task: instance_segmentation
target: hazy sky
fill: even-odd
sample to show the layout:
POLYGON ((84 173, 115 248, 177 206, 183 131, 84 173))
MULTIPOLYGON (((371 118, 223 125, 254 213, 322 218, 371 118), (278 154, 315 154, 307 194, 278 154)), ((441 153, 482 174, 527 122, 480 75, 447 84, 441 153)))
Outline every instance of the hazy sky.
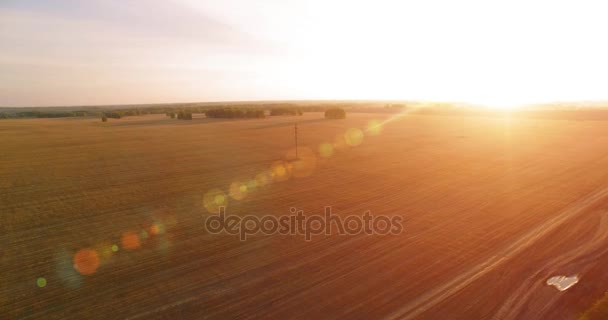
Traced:
POLYGON ((422 0, 418 1, 294 0, 38 0, 0 0, 0 106, 105 104, 233 100, 315 99, 406 99, 453 100, 478 103, 505 104, 568 100, 608 100, 608 21, 605 17, 608 7, 603 1, 556 1, 422 0))

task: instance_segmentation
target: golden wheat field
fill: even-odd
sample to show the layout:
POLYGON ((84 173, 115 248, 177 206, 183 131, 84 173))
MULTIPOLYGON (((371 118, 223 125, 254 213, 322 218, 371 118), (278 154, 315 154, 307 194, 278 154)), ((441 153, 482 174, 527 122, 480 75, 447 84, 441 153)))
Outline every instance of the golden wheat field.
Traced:
POLYGON ((607 284, 608 238, 608 126, 605 121, 580 121, 487 117, 400 115, 353 113, 343 120, 325 120, 322 113, 311 112, 299 117, 275 117, 251 120, 224 120, 196 117, 191 121, 179 121, 156 114, 102 122, 97 119, 46 119, 4 120, 0 122, 0 262, 0 319, 247 319, 252 318, 349 319, 575 319, 603 295, 607 284), (352 235, 320 234, 307 241, 301 235, 255 234, 242 241, 230 234, 211 234, 205 227, 205 220, 220 203, 233 215, 286 215, 293 207, 307 214, 321 214, 328 205, 339 216, 371 214, 403 218, 403 230, 400 234, 352 235), (564 292, 544 283, 554 275, 579 276, 580 282, 564 292), (294 125, 297 120, 300 161, 294 161, 294 125))

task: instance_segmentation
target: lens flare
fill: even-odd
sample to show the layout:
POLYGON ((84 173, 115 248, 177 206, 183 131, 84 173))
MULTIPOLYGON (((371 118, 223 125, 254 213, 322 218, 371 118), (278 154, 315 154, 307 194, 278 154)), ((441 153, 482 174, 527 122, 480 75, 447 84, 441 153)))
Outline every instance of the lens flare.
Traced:
POLYGON ((329 143, 322 143, 319 147, 319 154, 324 158, 328 158, 332 156, 334 151, 333 145, 329 143))
POLYGON ((346 142, 345 138, 345 134, 339 134, 335 136, 333 146, 333 150, 336 151, 343 151, 348 149, 350 147, 349 146, 346 142))
POLYGON ((292 165, 292 172, 293 176, 297 178, 309 176, 311 175, 316 167, 317 163, 317 157, 311 148, 304 146, 298 148, 297 157, 295 148, 287 152, 286 158, 291 159, 297 159, 289 163, 292 165))
POLYGON ((285 181, 289 179, 291 175, 291 170, 290 172, 291 167, 289 164, 283 161, 275 161, 271 166, 271 171, 273 176, 273 180, 281 182, 281 181, 285 181))
POLYGON ((229 196, 236 200, 243 200, 247 195, 247 186, 244 184, 240 182, 235 182, 230 185, 229 190, 229 196))
POLYGON ((100 257, 101 263, 104 263, 110 259, 112 255, 111 245, 109 243, 105 242, 94 247, 94 250, 98 252, 100 257))
POLYGON ((73 259, 73 263, 74 267, 80 274, 85 275, 90 275, 96 272, 100 264, 100 259, 98 253, 94 249, 84 248, 86 249, 81 249, 74 255, 73 259))
POLYGON ((37 277, 36 283, 39 288, 43 288, 46 287, 47 283, 47 280, 43 277, 39 277, 38 279, 37 277))
POLYGON ((208 212, 214 214, 219 212, 219 207, 227 207, 228 203, 228 197, 224 192, 219 189, 211 189, 205 194, 203 199, 204 205, 208 212))
POLYGON ((380 134, 383 128, 382 124, 383 123, 377 120, 370 120, 368 123, 368 125, 366 131, 369 135, 374 136, 376 136, 380 134))
POLYGON ((161 237, 161 238, 158 244, 158 248, 162 254, 166 254, 169 253, 170 248, 170 244, 169 240, 165 237, 161 237))
POLYGON ((75 265, 73 261, 74 254, 65 249, 60 249, 56 254, 55 258, 56 268, 56 274, 62 285, 63 285, 70 289, 76 289, 80 287, 82 278, 81 274, 75 270, 75 265))
POLYGON ((361 144, 364 136, 362 131, 360 129, 354 128, 349 128, 344 135, 344 139, 347 145, 353 147, 357 146, 361 144))
POLYGON ((159 223, 154 223, 156 224, 151 225, 149 229, 149 233, 154 236, 161 234, 164 232, 164 227, 163 225, 159 223))
POLYGON ((138 249, 141 245, 140 239, 138 235, 134 232, 124 232, 121 237, 121 241, 122 247, 128 250, 134 250, 138 249))
POLYGON ((276 169, 273 170, 276 176, 281 177, 285 175, 286 174, 286 170, 285 166, 281 165, 274 168, 276 169))
POLYGON ((257 188, 257 181, 255 180, 251 180, 247 182, 247 188, 250 192, 256 189, 254 188, 257 188))
POLYGON ((260 173, 256 175, 255 179, 257 186, 263 187, 264 186, 270 183, 270 175, 267 173, 260 173))

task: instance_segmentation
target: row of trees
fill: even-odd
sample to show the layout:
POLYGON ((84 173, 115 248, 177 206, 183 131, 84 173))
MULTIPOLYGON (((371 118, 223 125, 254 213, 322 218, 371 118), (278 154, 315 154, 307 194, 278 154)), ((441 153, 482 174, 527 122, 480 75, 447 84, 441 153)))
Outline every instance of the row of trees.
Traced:
POLYGON ((121 119, 124 115, 124 113, 119 111, 107 111, 102 113, 102 117, 117 119, 121 119))
POLYGON ((92 107, 35 107, 31 108, 27 107, 21 108, 0 108, 0 110, 4 109, 5 111, 0 112, 0 119, 21 118, 52 118, 75 117, 99 117, 114 118, 119 119, 126 116, 136 116, 155 113, 164 113, 164 110, 161 112, 155 109, 143 109, 139 107, 124 109, 115 109, 103 110, 102 107, 90 106, 92 107), (70 110, 75 108, 81 108, 87 110, 70 110), (27 109, 25 110, 18 110, 20 109, 27 109))
POLYGON ((325 118, 328 119, 343 119, 346 117, 346 113, 344 109, 340 108, 332 108, 325 111, 325 118))
POLYGON ((322 112, 330 108, 351 106, 345 103, 341 104, 320 102, 312 104, 282 102, 272 103, 212 104, 193 103, 189 104, 142 105, 132 106, 96 106, 52 107, 0 108, 0 119, 17 118, 48 118, 71 117, 102 117, 119 119, 126 116, 134 116, 150 114, 165 114, 170 117, 177 119, 179 112, 205 114, 212 118, 263 118, 267 113, 273 116, 280 115, 300 115, 304 112, 322 112))
POLYGON ((191 120, 193 119, 192 112, 188 111, 185 111, 181 110, 183 111, 173 112, 165 112, 166 116, 172 119, 175 119, 177 116, 177 119, 182 120, 191 120))
POLYGON ((265 118, 265 114, 264 110, 259 109, 241 108, 222 108, 220 109, 215 109, 209 110, 205 112, 206 116, 212 118, 265 118))
POLYGON ((108 118, 119 119, 121 119, 124 115, 124 113, 119 111, 105 111, 107 112, 102 112, 101 117, 102 122, 107 122, 108 118))
POLYGON ((104 111, 98 112, 81 110, 73 111, 60 111, 56 110, 42 111, 34 110, 36 111, 22 111, 12 114, 4 112, 0 113, 0 118, 4 119, 13 118, 52 118, 75 117, 100 116, 102 117, 119 119, 125 116, 134 116, 146 114, 146 112, 139 109, 129 109, 125 110, 104 111))
POLYGON ((179 111, 177 114, 177 119, 182 120, 191 120, 193 119, 192 114, 191 112, 183 111, 179 111))
POLYGON ((71 117, 86 117, 89 113, 86 111, 55 111, 51 112, 45 111, 25 111, 21 112, 17 112, 12 115, 4 112, 0 114, 0 118, 50 118, 71 117))
POLYGON ((270 116, 275 116, 294 115, 302 115, 303 113, 301 109, 299 108, 292 108, 284 107, 282 108, 272 108, 270 111, 270 116))

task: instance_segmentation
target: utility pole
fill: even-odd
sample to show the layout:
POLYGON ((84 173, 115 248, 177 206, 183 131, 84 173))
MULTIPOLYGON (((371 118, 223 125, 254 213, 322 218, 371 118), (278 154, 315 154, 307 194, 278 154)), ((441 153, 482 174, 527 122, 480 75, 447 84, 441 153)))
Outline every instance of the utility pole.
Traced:
POLYGON ((295 146, 296 160, 299 159, 298 154, 298 132, 297 123, 294 123, 294 128, 295 146))

